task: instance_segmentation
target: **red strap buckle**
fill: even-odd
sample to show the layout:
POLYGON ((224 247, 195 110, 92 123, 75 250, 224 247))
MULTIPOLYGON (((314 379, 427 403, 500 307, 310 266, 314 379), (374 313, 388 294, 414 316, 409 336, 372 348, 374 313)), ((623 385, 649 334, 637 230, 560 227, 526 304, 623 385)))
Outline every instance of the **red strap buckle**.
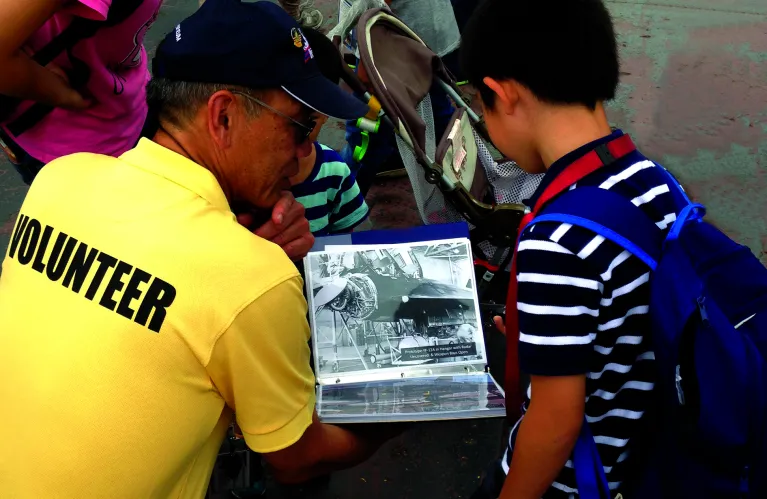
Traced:
POLYGON ((486 269, 491 272, 497 272, 500 268, 499 266, 495 266, 484 260, 479 259, 475 259, 474 261, 474 265, 476 266, 480 266, 486 269))

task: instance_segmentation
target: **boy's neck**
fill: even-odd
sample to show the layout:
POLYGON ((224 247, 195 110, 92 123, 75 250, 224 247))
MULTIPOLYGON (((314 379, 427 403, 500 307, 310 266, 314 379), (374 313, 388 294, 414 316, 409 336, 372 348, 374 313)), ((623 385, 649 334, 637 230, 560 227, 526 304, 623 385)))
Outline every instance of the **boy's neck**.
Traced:
POLYGON ((612 131, 603 108, 600 103, 594 111, 587 108, 578 106, 564 107, 552 107, 539 118, 536 128, 539 132, 537 143, 538 152, 547 170, 559 159, 582 146, 611 134, 612 131))
POLYGON ((290 178, 291 185, 296 185, 305 182, 313 170, 316 162, 317 154, 317 148, 315 143, 312 143, 311 153, 307 156, 300 159, 298 173, 294 176, 290 178))

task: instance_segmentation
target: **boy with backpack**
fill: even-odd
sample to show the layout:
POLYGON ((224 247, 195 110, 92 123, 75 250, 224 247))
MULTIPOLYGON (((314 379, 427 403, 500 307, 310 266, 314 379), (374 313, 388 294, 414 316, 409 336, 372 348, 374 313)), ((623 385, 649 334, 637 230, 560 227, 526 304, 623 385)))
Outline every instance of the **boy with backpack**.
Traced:
POLYGON ((676 181, 663 167, 641 155, 627 134, 610 128, 601 104, 614 98, 619 79, 619 64, 614 29, 609 13, 600 0, 488 0, 480 5, 463 32, 462 63, 467 77, 478 88, 489 133, 496 147, 530 173, 546 173, 541 185, 526 205, 531 209, 521 223, 504 326, 497 317, 498 328, 507 333, 506 397, 512 419, 522 416, 512 425, 504 458, 490 467, 473 498, 518 498, 734 497, 744 491, 752 497, 763 497, 766 403, 764 355, 767 345, 767 273, 753 255, 701 220, 704 207, 692 204, 676 181), (520 370, 530 377, 529 387, 520 385, 520 370))

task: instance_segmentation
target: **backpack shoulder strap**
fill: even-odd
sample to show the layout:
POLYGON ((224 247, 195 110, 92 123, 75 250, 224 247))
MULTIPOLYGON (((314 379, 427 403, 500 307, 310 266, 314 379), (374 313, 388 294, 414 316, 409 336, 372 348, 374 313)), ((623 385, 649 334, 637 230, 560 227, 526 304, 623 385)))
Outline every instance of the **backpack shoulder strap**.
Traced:
POLYGON ((655 269, 663 247, 664 236, 661 230, 636 206, 627 199, 613 192, 597 187, 580 187, 564 193, 555 199, 542 210, 541 214, 534 218, 531 224, 548 221, 566 223, 588 229, 620 246, 639 258, 651 268, 655 269))
POLYGON ((573 460, 579 497, 583 499, 610 499, 611 494, 599 453, 591 431, 588 422, 584 419, 573 453, 573 460))

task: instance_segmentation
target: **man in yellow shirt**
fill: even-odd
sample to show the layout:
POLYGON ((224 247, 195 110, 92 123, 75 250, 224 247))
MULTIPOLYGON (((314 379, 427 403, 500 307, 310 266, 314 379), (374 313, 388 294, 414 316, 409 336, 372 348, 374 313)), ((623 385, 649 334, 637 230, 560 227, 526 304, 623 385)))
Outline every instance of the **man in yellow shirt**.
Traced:
POLYGON ((218 450, 234 411, 249 448, 264 455, 278 481, 298 482, 364 461, 387 437, 385 429, 368 427, 366 435, 318 422, 315 410, 314 378, 309 363, 307 308, 297 270, 280 246, 254 235, 238 222, 230 207, 234 202, 265 209, 273 208, 311 146, 307 141, 313 111, 351 120, 366 113, 366 108, 320 75, 311 50, 296 22, 270 2, 247 3, 232 0, 209 2, 173 30, 159 47, 148 95, 161 127, 153 141, 145 139, 119 158, 80 153, 57 160, 44 167, 25 199, 5 258, 0 288, 0 497, 6 498, 199 498, 204 495, 218 450))

